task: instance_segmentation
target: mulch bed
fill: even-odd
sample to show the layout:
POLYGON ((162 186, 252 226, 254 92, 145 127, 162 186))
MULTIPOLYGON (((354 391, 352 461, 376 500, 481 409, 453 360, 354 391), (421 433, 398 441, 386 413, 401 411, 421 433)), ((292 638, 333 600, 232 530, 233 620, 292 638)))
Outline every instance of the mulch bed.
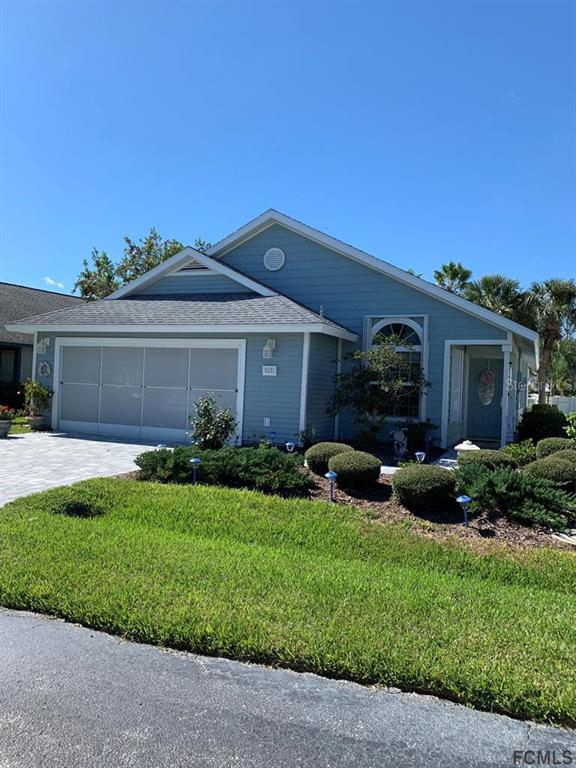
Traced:
MULTIPOLYGON (((444 541, 457 539, 479 549, 483 549, 488 541, 516 548, 537 547, 551 547, 570 550, 576 553, 576 549, 553 538, 550 531, 542 527, 531 527, 518 525, 497 513, 471 517, 468 528, 464 527, 462 512, 456 503, 451 507, 438 510, 429 510, 418 512, 410 511, 399 503, 392 495, 391 477, 383 475, 372 490, 361 492, 347 491, 335 488, 334 496, 337 503, 351 505, 362 511, 368 519, 385 523, 401 523, 409 525, 415 531, 428 538, 444 541)), ((315 476, 311 494, 312 498, 325 501, 329 501, 329 485, 327 480, 315 476)))

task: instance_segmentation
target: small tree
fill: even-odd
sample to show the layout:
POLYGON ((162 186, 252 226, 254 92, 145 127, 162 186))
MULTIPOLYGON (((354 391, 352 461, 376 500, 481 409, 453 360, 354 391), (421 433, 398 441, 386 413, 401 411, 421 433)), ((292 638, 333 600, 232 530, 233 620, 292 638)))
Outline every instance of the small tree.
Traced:
POLYGON ((233 413, 229 408, 220 409, 214 397, 207 395, 199 398, 195 403, 195 416, 190 419, 192 427, 189 435, 197 447, 201 450, 222 448, 235 433, 237 423, 233 413))
POLYGON ((41 383, 31 379, 27 379, 24 384, 25 400, 25 409, 30 417, 41 416, 48 408, 53 394, 52 390, 41 383))
MULTIPOLYGON (((334 414, 348 408, 353 412, 359 424, 365 431, 378 434, 387 416, 391 415, 395 405, 401 404, 430 386, 419 364, 412 361, 409 351, 397 351, 399 340, 393 337, 383 337, 377 336, 374 344, 368 351, 355 351, 347 358, 351 364, 349 368, 335 377, 335 391, 329 411, 334 414)), ((404 349, 406 344, 402 342, 404 349)))

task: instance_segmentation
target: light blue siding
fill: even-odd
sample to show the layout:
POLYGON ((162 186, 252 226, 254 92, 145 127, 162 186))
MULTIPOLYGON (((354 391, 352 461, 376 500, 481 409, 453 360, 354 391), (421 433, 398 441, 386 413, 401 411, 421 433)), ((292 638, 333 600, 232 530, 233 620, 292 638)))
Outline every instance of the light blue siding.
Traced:
MULTIPOLYGON (((246 361, 243 430, 243 443, 257 441, 269 436, 272 431, 276 433, 275 442, 282 444, 289 440, 294 440, 299 430, 303 335, 295 333, 275 334, 276 348, 272 360, 263 360, 262 349, 270 334, 219 334, 171 334, 169 338, 246 338, 246 361), (270 377, 261 375, 263 363, 277 365, 277 377, 270 377), (272 419, 269 427, 264 426, 264 418, 272 419)), ((55 342, 56 337, 77 338, 80 346, 84 337, 94 337, 94 334, 59 333, 42 335, 49 337, 50 343, 46 352, 37 356, 39 362, 44 360, 49 361, 53 374, 55 342)), ((144 334, 112 333, 103 335, 103 338, 166 338, 161 334, 144 334)), ((39 380, 54 389, 53 376, 39 380)))
POLYGON ((208 274, 204 275, 193 274, 181 276, 165 276, 137 293, 144 295, 176 295, 200 293, 252 293, 250 289, 243 285, 222 274, 208 274))
MULTIPOLYGON (((362 335, 366 316, 401 315, 411 317, 428 315, 428 378, 432 384, 427 394, 427 416, 439 425, 441 419, 444 343, 445 339, 506 339, 506 331, 443 302, 320 245, 279 225, 273 225, 224 255, 223 262, 318 312, 322 310, 326 317, 362 335), (268 271, 263 264, 263 256, 267 249, 276 246, 282 248, 286 255, 285 267, 275 272, 268 271)), ((344 353, 350 352, 354 345, 344 342, 344 353)))
POLYGON ((334 436, 334 418, 327 411, 334 389, 334 377, 336 373, 336 367, 338 343, 337 339, 319 334, 311 334, 309 367, 308 372, 308 391, 306 415, 306 426, 312 429, 315 438, 321 440, 332 440, 334 436))

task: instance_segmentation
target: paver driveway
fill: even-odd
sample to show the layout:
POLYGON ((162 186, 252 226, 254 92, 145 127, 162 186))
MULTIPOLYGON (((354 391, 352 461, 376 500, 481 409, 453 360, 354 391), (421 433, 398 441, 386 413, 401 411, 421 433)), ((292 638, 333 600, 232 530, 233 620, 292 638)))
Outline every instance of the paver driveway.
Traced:
POLYGON ((131 471, 136 468, 132 459, 152 444, 120 441, 108 438, 57 433, 40 432, 13 436, 0 440, 0 506, 15 498, 62 485, 69 485, 84 479, 101 476, 109 476, 131 471))

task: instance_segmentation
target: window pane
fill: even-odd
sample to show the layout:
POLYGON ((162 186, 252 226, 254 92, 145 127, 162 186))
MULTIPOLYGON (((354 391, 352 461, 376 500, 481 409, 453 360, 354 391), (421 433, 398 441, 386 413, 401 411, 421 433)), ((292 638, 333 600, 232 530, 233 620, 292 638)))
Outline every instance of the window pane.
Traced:
POLYGON ((61 380, 68 383, 99 384, 100 378, 100 365, 101 347, 64 346, 62 349, 62 371, 61 380))
POLYGON ((237 396, 236 392, 207 390, 195 389, 191 389, 189 402, 190 406, 190 413, 191 417, 195 413, 193 405, 195 400, 203 396, 208 395, 212 397, 216 400, 219 409, 229 408, 234 413, 236 413, 236 402, 237 396))
POLYGON ((185 429, 189 426, 187 410, 187 390, 182 388, 178 389, 174 388, 147 388, 144 392, 143 426, 185 429))
POLYGON ((16 351, 12 349, 2 349, 0 352, 0 381, 12 383, 15 378, 15 371, 16 351))
POLYGON ((145 354, 145 367, 144 382, 146 386, 173 387, 181 387, 186 388, 188 383, 188 349, 172 348, 153 348, 147 347, 145 354))
POLYGON ((61 386, 60 403, 61 401, 60 419, 66 421, 97 422, 98 418, 99 388, 97 385, 91 385, 68 383, 64 383, 61 386))
POLYGON ((238 354, 237 350, 225 349, 192 349, 190 351, 190 386, 195 388, 220 390, 227 389, 235 389, 237 385, 237 374, 238 354))
POLYGON ((141 407, 142 389, 138 387, 103 386, 101 391, 100 420, 101 423, 116 424, 122 424, 134 426, 140 426, 141 418, 141 407))
POLYGON ((143 349, 140 347, 103 347, 102 352, 102 384, 130 385, 141 385, 143 376, 143 349))

